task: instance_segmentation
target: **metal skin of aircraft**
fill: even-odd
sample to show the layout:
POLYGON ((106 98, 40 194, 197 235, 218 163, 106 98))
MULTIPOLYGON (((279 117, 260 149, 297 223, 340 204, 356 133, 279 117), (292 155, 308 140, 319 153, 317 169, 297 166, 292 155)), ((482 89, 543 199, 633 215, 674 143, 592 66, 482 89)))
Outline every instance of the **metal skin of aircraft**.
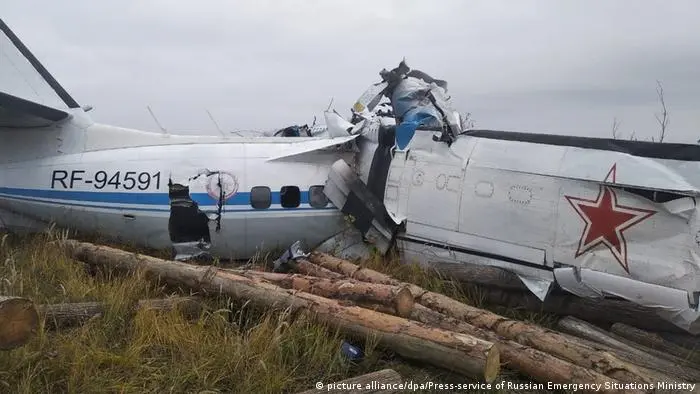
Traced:
POLYGON ((691 333, 700 333, 698 320, 700 228, 696 201, 700 190, 700 146, 483 130, 465 130, 447 92, 447 83, 401 63, 396 69, 381 72, 382 81, 374 85, 355 104, 351 121, 326 110, 326 127, 311 136, 251 137, 186 136, 133 130, 95 123, 0 19, 0 226, 12 230, 42 230, 49 223, 81 231, 100 233, 148 247, 173 248, 179 260, 203 254, 246 260, 267 247, 287 246, 300 239, 309 247, 331 248, 350 257, 366 252, 369 243, 383 253, 395 244, 405 261, 486 264, 515 272, 532 292, 544 300, 555 286, 584 298, 617 297, 655 309, 659 315, 691 333))

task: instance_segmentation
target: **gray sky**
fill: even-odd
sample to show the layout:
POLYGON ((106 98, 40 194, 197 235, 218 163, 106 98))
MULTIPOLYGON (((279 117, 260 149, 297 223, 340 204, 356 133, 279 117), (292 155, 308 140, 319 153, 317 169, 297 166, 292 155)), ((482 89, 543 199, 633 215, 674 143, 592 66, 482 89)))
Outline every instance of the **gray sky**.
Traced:
POLYGON ((656 80, 662 81, 670 117, 667 142, 695 142, 700 136, 700 1, 606 1, 600 0, 502 1, 486 0, 360 1, 269 1, 75 0, 67 2, 26 0, 2 4, 2 18, 79 103, 94 105, 93 117, 100 122, 155 131, 156 127, 145 106, 150 105, 162 124, 172 132, 214 134, 217 130, 204 111, 208 109, 225 130, 280 128, 292 124, 310 123, 315 115, 320 119, 331 98, 337 111, 347 116, 354 100, 372 83, 378 82, 381 68, 394 68, 404 56, 409 65, 446 81, 458 111, 472 113, 478 128, 609 137, 614 117, 620 121, 619 134, 625 138, 633 132, 642 140, 658 134, 656 80))

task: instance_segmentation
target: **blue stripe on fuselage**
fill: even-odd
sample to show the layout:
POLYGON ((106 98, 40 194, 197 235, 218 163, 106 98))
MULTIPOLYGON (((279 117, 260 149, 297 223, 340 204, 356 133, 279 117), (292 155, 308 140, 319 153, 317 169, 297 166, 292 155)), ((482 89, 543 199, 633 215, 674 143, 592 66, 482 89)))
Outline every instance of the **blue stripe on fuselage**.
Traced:
MULTIPOLYGON (((90 191, 60 190, 51 190, 16 188, 0 187, 0 193, 8 194, 16 196, 48 199, 57 200, 64 200, 97 203, 110 203, 148 205, 169 205, 170 201, 167 193, 159 192, 106 192, 90 191)), ((239 192, 224 202, 227 205, 246 205, 250 206, 250 192, 239 192)), ((206 193, 190 193, 191 198, 200 205, 216 205, 217 201, 206 193)), ((271 194, 271 204, 280 204, 280 191, 273 191, 271 194)), ((308 191, 301 191, 301 204, 309 204, 309 196, 308 191)))

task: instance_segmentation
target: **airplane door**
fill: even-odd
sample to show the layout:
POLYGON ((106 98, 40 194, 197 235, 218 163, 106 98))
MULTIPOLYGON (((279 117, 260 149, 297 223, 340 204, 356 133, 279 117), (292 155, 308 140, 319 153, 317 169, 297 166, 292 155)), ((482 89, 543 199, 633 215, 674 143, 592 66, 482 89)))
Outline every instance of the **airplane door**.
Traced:
POLYGON ((410 233, 411 222, 453 231, 458 231, 460 201, 461 195, 463 173, 461 163, 443 162, 429 153, 396 152, 390 167, 385 196, 384 203, 391 215, 399 221, 409 217, 406 233, 410 233))

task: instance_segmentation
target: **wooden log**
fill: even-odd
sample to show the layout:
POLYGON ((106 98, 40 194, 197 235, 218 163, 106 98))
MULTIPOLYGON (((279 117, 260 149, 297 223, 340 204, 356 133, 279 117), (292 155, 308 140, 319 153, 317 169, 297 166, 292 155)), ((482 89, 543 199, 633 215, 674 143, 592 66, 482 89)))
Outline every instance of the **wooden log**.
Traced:
POLYGON ((642 330, 622 323, 616 323, 611 326, 610 331, 619 336, 635 342, 643 346, 659 351, 663 354, 668 354, 673 355, 682 359, 697 363, 700 361, 700 357, 694 349, 688 349, 666 340, 659 334, 642 330))
POLYGON ((611 349, 611 351, 621 356, 627 357, 631 362, 644 367, 655 370, 672 377, 678 377, 677 381, 697 382, 700 381, 700 371, 679 362, 684 360, 671 361, 658 355, 649 353, 650 348, 645 351, 624 342, 612 334, 579 319, 571 317, 566 317, 559 320, 557 327, 561 330, 568 333, 597 342, 611 349))
POLYGON ((100 302, 82 302, 78 303, 44 304, 37 307, 40 314, 44 319, 45 327, 49 329, 57 329, 84 324, 85 322, 102 316, 105 310, 105 305, 100 302))
POLYGON ((323 278, 332 279, 340 279, 345 277, 344 275, 334 272, 328 269, 324 268, 312 263, 305 259, 300 258, 295 261, 295 267, 297 271, 305 275, 323 278))
MULTIPOLYGON (((45 325, 50 328, 55 329, 73 326, 81 324, 89 320, 103 315, 107 306, 101 302, 83 302, 79 303, 46 304, 38 306, 39 314, 44 317, 45 325)), ((139 300, 133 308, 133 310, 154 310, 160 312, 167 312, 177 309, 186 319, 197 319, 202 313, 203 307, 200 301, 195 297, 170 297, 168 298, 139 300)))
POLYGON ((135 254, 112 248, 70 240, 61 242, 68 253, 75 258, 94 265, 129 271, 142 270, 150 280, 184 286, 201 291, 227 295, 237 299, 249 300, 253 303, 268 308, 281 308, 292 311, 307 312, 317 320, 350 335, 364 338, 376 336, 381 345, 408 359, 418 360, 459 373, 480 381, 493 382, 500 372, 500 358, 497 344, 471 336, 447 331, 402 318, 354 306, 345 306, 334 300, 307 293, 281 288, 272 284, 260 282, 213 267, 202 267, 135 254))
POLYGON ((299 394, 317 394, 330 392, 343 394, 358 393, 397 393, 401 391, 395 387, 403 383, 401 375, 391 369, 384 369, 336 382, 323 382, 322 387, 318 387, 298 393, 299 394))
POLYGON ((414 284, 407 283, 403 283, 387 275, 371 269, 361 267, 346 260, 338 258, 328 254, 314 251, 310 253, 308 258, 310 262, 319 266, 353 279, 359 280, 364 282, 385 284, 397 286, 408 286, 412 294, 418 299, 427 291, 414 284))
POLYGON ((34 304, 31 300, 22 297, 4 296, 0 296, 0 350, 10 350, 21 346, 27 343, 37 331, 39 327, 39 320, 38 313, 34 304))
MULTIPOLYGON (((430 292, 414 285, 409 285, 412 293, 416 298, 417 303, 447 315, 467 322, 476 327, 494 332, 501 337, 552 355, 558 358, 616 379, 623 383, 649 382, 652 378, 641 368, 617 357, 604 349, 596 348, 584 344, 572 337, 532 324, 507 318, 491 312, 465 304, 441 294, 430 292)), ((322 253, 312 252, 308 258, 311 262, 349 277, 368 282, 401 285, 399 281, 387 275, 367 268, 363 268, 344 260, 322 253)))
POLYGON ((343 299, 360 302, 374 302, 383 304, 394 308, 399 316, 404 317, 409 316, 414 305, 414 298, 407 287, 394 286, 381 284, 372 284, 351 279, 330 279, 294 274, 286 274, 244 270, 225 270, 233 273, 250 278, 257 281, 262 280, 272 283, 284 288, 298 290, 328 298, 343 299))
POLYGON ((687 333, 675 333, 659 331, 655 332, 664 339, 677 345, 693 351, 700 350, 700 336, 687 333))
MULTIPOLYGON (((410 315, 411 319, 450 331, 468 334, 499 343, 499 348, 502 362, 507 367, 531 378, 535 381, 547 384, 548 382, 561 383, 599 384, 603 387, 612 387, 612 383, 620 383, 619 381, 600 373, 557 358, 550 354, 520 344, 514 341, 501 339, 494 332, 477 328, 467 323, 417 304, 410 315)), ((374 304, 367 307, 386 313, 394 313, 391 309, 383 305, 374 304)), ((611 390, 601 389, 602 392, 618 392, 618 390, 611 390)), ((650 377, 645 383, 654 383, 650 377)), ((635 392, 646 392, 641 389, 635 392)))

